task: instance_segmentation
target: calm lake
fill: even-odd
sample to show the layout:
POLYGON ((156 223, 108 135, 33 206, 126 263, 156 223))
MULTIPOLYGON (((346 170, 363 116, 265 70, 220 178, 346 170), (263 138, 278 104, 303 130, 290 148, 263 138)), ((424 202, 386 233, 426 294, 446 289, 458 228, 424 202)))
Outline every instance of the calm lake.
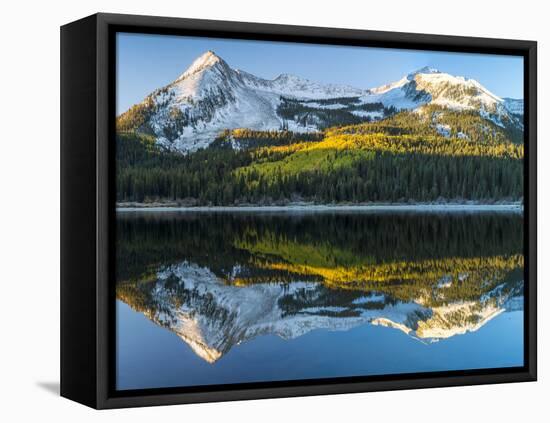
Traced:
POLYGON ((126 212, 117 214, 116 309, 116 385, 118 390, 301 379, 523 366, 523 217, 521 213, 414 213, 333 211, 313 213, 281 212, 126 212))

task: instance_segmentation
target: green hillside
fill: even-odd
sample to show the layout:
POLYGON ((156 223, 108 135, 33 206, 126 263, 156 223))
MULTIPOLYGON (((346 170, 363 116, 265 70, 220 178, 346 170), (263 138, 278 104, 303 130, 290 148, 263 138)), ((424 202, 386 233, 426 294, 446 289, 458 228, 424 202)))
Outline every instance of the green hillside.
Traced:
POLYGON ((416 202, 474 200, 483 202, 521 200, 523 193, 523 145, 521 132, 501 127, 473 112, 455 112, 431 106, 416 112, 401 112, 380 121, 335 127, 314 134, 299 134, 288 131, 255 131, 243 129, 225 131, 207 148, 185 155, 160 149, 150 136, 131 132, 119 132, 117 139, 117 201, 177 201, 193 205, 284 204, 293 201, 308 201, 318 203, 416 202))

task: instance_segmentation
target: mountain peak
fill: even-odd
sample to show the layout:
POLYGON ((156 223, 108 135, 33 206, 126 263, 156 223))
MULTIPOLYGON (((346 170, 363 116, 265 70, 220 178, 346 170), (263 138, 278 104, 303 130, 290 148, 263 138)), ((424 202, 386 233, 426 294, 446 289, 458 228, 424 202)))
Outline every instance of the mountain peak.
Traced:
POLYGON ((415 71, 412 72, 407 75, 407 79, 412 80, 416 75, 423 74, 438 74, 442 73, 441 71, 435 68, 429 66, 425 66, 421 68, 420 68, 415 71))
POLYGON ((204 53, 195 59, 186 71, 181 75, 179 79, 192 75, 204 69, 212 67, 219 63, 226 64, 223 60, 211 50, 209 50, 204 53))
POLYGON ((281 74, 275 78, 275 81, 304 81, 304 79, 293 74, 287 73, 283 73, 281 74))

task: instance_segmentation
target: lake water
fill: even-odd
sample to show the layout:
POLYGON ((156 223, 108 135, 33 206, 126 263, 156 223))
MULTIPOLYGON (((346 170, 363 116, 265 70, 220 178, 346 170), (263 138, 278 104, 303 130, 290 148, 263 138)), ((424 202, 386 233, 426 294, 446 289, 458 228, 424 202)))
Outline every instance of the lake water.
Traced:
POLYGON ((370 375, 523 366, 523 219, 521 213, 371 213, 346 211, 313 213, 257 212, 161 212, 133 212, 117 214, 116 311, 116 386, 118 390, 370 375))

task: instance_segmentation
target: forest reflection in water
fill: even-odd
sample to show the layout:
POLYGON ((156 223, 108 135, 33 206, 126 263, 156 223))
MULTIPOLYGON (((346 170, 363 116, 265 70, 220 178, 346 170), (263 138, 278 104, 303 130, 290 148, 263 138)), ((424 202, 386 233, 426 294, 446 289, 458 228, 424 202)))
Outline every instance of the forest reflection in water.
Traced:
POLYGON ((175 333, 200 357, 208 363, 215 363, 235 346, 264 335, 275 335, 291 341, 313 330, 344 331, 366 324, 383 326, 400 331, 427 344, 476 331, 505 310, 523 310, 523 223, 521 214, 466 213, 462 214, 402 213, 316 213, 306 214, 269 213, 150 213, 119 213, 117 220, 116 296, 119 300, 158 325, 175 333))

